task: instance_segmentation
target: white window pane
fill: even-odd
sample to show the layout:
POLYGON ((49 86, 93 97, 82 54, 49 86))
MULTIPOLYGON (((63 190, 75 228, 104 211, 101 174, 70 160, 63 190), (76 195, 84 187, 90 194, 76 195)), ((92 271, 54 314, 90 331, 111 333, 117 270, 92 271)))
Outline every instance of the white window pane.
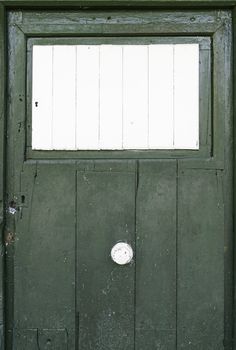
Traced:
POLYGON ((179 149, 199 149, 199 69, 199 50, 198 45, 190 44, 192 45, 175 45, 174 48, 174 130, 175 128, 174 137, 174 148, 179 149))
POLYGON ((32 145, 33 149, 89 150, 114 149, 199 149, 199 44, 152 44, 150 45, 71 45, 34 46, 33 51, 32 145))
POLYGON ((123 54, 123 108, 123 148, 130 149, 136 148, 143 149, 148 148, 148 47, 143 45, 138 46, 125 46, 123 49, 124 53, 123 54))
POLYGON ((149 148, 154 149, 169 149, 174 148, 174 138, 173 140, 174 132, 173 107, 173 59, 174 45, 150 45, 149 48, 149 148))
POLYGON ((99 149, 118 149, 122 148, 122 47, 113 45, 102 45, 100 48, 100 120, 99 124, 100 128, 99 137, 99 149))
POLYGON ((33 46, 33 74, 32 97, 32 149, 52 149, 52 46, 33 46))
POLYGON ((77 110, 77 123, 76 127, 77 131, 77 149, 98 149, 99 145, 98 141, 99 139, 99 46, 92 46, 77 46, 77 98, 76 102, 77 110))
POLYGON ((76 64, 75 66, 76 58, 76 48, 73 46, 54 46, 53 49, 53 134, 52 139, 53 149, 60 149, 71 150, 75 149, 75 122, 76 118, 75 103, 75 92, 76 64))

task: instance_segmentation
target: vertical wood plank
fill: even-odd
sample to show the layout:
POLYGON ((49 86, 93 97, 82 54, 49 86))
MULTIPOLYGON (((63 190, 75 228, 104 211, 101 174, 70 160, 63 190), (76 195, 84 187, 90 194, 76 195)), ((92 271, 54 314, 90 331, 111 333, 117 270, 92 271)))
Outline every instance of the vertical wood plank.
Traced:
POLYGON ((9 162, 8 172, 7 176, 12 176, 12 181, 8 184, 13 186, 7 191, 13 196, 15 191, 19 191, 20 179, 18 171, 22 168, 22 164, 25 159, 26 140, 25 136, 26 128, 26 76, 27 72, 26 63, 27 59, 26 50, 27 52, 25 37, 23 32, 18 27, 13 25, 8 27, 8 34, 9 38, 8 47, 8 63, 9 67, 8 72, 8 82, 7 86, 9 96, 11 93, 11 103, 8 104, 8 111, 9 115, 8 120, 9 126, 12 131, 8 133, 7 141, 11 144, 13 141, 12 151, 14 162, 9 162))
MULTIPOLYGON (((218 90, 215 96, 216 100, 219 97, 218 103, 222 103, 222 107, 219 106, 216 113, 225 127, 221 128, 219 124, 214 128, 219 128, 218 132, 225 135, 220 137, 222 142, 221 151, 224 155, 225 163, 224 171, 218 174, 222 181, 223 190, 224 212, 224 312, 225 316, 224 321, 224 343, 225 349, 234 349, 234 344, 235 336, 233 332, 235 319, 234 318, 234 309, 235 307, 233 293, 234 275, 235 251, 234 245, 235 239, 235 227, 233 223, 234 217, 235 200, 233 188, 234 184, 233 178, 234 168, 233 170, 235 150, 234 152, 235 138, 234 127, 235 123, 234 114, 234 96, 235 90, 233 87, 233 75, 234 71, 232 58, 236 59, 233 53, 234 42, 233 44, 234 31, 232 27, 232 13, 228 11, 225 23, 216 35, 222 36, 223 44, 219 44, 218 57, 215 57, 214 66, 215 72, 213 75, 213 82, 216 73, 217 74, 220 87, 224 86, 224 93, 220 95, 220 90, 218 90), (222 67, 220 71, 218 69, 219 65, 222 67)), ((234 17, 233 22, 236 22, 234 17)), ((214 105, 213 109, 217 106, 214 105)), ((218 38, 216 42, 220 39, 218 38)))
POLYGON ((149 149, 170 149, 174 148, 173 139, 174 134, 173 105, 173 62, 173 51, 174 53, 173 45, 150 45, 149 48, 149 149))
POLYGON ((76 92, 75 88, 76 82, 75 78, 76 76, 76 50, 75 46, 59 45, 54 45, 53 48, 53 119, 52 123, 53 127, 52 134, 52 141, 53 149, 65 149, 72 150, 76 148, 75 137, 75 133, 76 105, 75 101, 76 97, 76 92))
POLYGON ((75 190, 75 173, 73 165, 53 164, 41 164, 35 169, 35 165, 25 165, 21 178, 21 193, 26 197, 17 221, 15 236, 14 275, 14 324, 16 328, 23 329, 67 329, 69 333, 74 332, 75 326, 75 190))
POLYGON ((144 149, 148 147, 148 48, 145 44, 140 46, 136 45, 134 46, 130 45, 124 47, 123 58, 123 147, 127 149, 144 149))
POLYGON ((118 166, 117 171, 92 171, 78 172, 77 208, 78 218, 78 260, 77 264, 78 282, 79 344, 79 350, 110 349, 129 350, 134 348, 134 264, 120 266, 113 262, 110 256, 111 248, 119 241, 126 241, 134 247, 135 214, 135 172, 120 171, 118 166))
POLYGON ((52 71, 53 73, 52 60, 52 55, 53 49, 51 45, 45 46, 41 45, 33 45, 33 65, 32 102, 32 149, 39 149, 46 150, 52 148, 52 132, 53 100, 52 71))
POLYGON ((185 149, 199 149, 199 44, 176 44, 174 47, 174 148, 185 149))
POLYGON ((223 343, 224 337, 224 218, 223 185, 223 179, 221 171, 201 169, 180 170, 179 176, 178 199, 178 277, 177 285, 178 291, 177 309, 178 338, 178 348, 184 348, 194 349, 205 348, 224 349, 223 343))
MULTIPOLYGON (((6 184, 6 205, 12 200, 16 200, 20 189, 20 173, 22 169, 22 165, 25 160, 26 139, 25 135, 26 127, 26 67, 26 63, 27 59, 26 54, 27 50, 25 37, 23 32, 15 25, 8 25, 8 80, 7 84, 8 102, 8 111, 7 154, 7 159, 12 160, 7 163, 6 176, 7 181, 6 184)), ((5 247, 6 253, 6 266, 5 273, 7 277, 5 281, 6 282, 5 295, 7 295, 7 304, 5 308, 5 320, 7 332, 6 335, 8 348, 12 347, 12 330, 14 323, 14 293, 13 288, 14 282, 13 278, 14 274, 14 245, 10 244, 5 247)), ((14 234, 15 232, 15 217, 6 210, 6 223, 5 230, 14 234)))
MULTIPOLYGON (((236 261, 235 257, 236 247, 236 240, 234 239, 234 243, 232 247, 233 251, 233 269, 232 269, 233 273, 232 282, 233 280, 233 287, 232 285, 234 291, 233 296, 233 313, 232 318, 233 316, 232 342, 232 350, 236 350, 236 293, 236 261)), ((233 125, 232 132, 233 130, 233 140, 232 144, 233 150, 233 160, 232 164, 233 178, 233 189, 232 193, 233 197, 233 227, 236 228, 236 208, 235 204, 236 192, 236 144, 235 140, 236 132, 236 124, 233 117, 232 119, 233 125)), ((233 49, 231 53, 234 57, 230 72, 233 70, 233 74, 231 76, 233 86, 236 86, 236 58, 235 60, 236 54, 236 36, 233 34, 233 40, 231 40, 232 45, 233 49)), ((236 7, 234 7, 233 14, 233 33, 236 33, 236 7)), ((233 101, 232 105, 233 111, 236 111, 236 89, 233 87, 233 101)), ((234 236, 235 230, 232 230, 234 236)), ((233 112, 233 116, 234 115, 235 112, 233 112)))
POLYGON ((98 144, 99 134, 99 101, 100 97, 99 92, 99 45, 86 46, 81 45, 77 47, 77 110, 76 135, 77 149, 98 149, 99 143, 98 144))
POLYGON ((176 161, 140 161, 137 201, 137 230, 136 253, 136 346, 136 350, 151 349, 176 349, 176 161))
POLYGON ((100 121, 99 144, 100 149, 122 149, 122 45, 101 45, 100 48, 100 121))
MULTIPOLYGON (((5 10, 4 5, 0 4, 0 78, 0 141, 0 227, 1 243, 2 243, 3 231, 5 220, 4 210, 5 188, 5 165, 6 167, 5 158, 5 135, 6 131, 5 127, 6 95, 5 91, 6 87, 6 49, 5 45, 6 45, 5 39, 6 35, 5 28, 5 10)), ((5 345, 4 332, 4 309, 5 305, 4 304, 5 300, 4 295, 4 288, 5 282, 4 277, 4 258, 5 250, 3 245, 1 244, 0 255, 0 349, 4 349, 5 345)))

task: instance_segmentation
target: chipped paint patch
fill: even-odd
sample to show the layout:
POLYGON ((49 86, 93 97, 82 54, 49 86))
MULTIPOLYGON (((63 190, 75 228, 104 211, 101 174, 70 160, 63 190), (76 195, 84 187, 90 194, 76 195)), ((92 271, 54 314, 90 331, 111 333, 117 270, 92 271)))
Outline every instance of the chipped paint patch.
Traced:
POLYGON ((16 214, 17 210, 17 205, 15 201, 13 200, 9 203, 8 212, 9 214, 14 215, 16 214))
POLYGON ((13 215, 18 211, 13 207, 9 207, 8 210, 9 214, 13 215))

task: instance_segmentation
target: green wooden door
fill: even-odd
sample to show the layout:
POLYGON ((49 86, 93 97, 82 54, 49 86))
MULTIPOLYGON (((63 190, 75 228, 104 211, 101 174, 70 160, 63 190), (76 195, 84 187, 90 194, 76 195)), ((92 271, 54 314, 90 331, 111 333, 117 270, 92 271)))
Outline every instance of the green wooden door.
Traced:
POLYGON ((56 349, 65 350, 114 350, 231 349, 232 307, 232 125, 231 74, 231 13, 226 11, 169 12, 157 11, 83 11, 74 12, 26 12, 12 11, 8 18, 8 53, 9 57, 8 88, 7 181, 6 268, 6 317, 7 349, 28 350, 56 349), (200 150, 191 150, 49 151, 33 150, 31 146, 31 105, 32 43, 38 40, 45 43, 76 43, 79 37, 101 43, 108 37, 110 41, 127 37, 139 43, 168 38, 169 43, 176 40, 205 40, 209 45, 200 47, 200 150), (112 261, 110 254, 112 247, 119 241, 128 242, 135 254, 131 263, 121 266, 112 261))

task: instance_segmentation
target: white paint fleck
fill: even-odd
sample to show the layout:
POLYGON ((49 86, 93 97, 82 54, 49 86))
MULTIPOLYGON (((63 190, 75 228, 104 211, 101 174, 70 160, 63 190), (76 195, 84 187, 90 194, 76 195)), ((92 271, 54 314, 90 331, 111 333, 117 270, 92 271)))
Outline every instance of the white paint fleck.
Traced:
POLYGON ((12 207, 9 207, 8 210, 9 213, 13 215, 18 211, 14 208, 12 207))

